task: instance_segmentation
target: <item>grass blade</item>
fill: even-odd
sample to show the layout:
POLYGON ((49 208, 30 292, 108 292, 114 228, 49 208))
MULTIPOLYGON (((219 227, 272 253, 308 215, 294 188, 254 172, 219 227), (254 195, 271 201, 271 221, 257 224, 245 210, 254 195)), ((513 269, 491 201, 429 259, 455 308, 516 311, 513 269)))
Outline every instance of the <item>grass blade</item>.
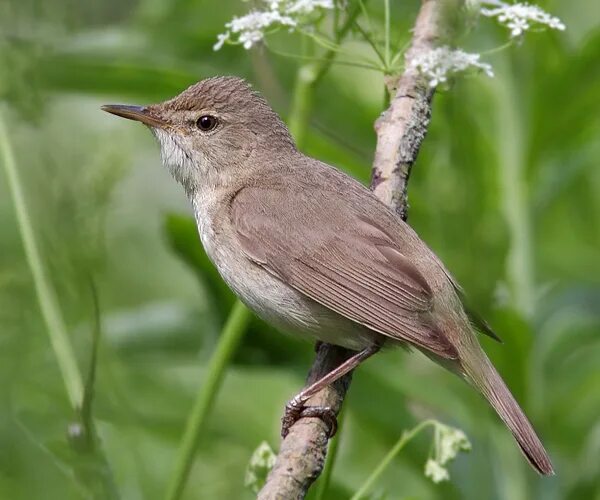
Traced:
POLYGON ((181 497, 193 462, 194 455, 208 416, 220 387, 225 372, 241 340, 251 318, 251 313, 240 301, 236 301, 222 331, 216 348, 209 361, 205 379, 188 420, 179 451, 173 476, 167 490, 166 499, 171 500, 176 500, 181 497))
POLYGON ((392 461, 404 447, 409 442, 424 429, 430 426, 434 426, 436 422, 432 420, 425 420, 416 426, 408 432, 404 432, 395 445, 381 461, 361 486, 356 493, 352 496, 350 500, 358 500, 365 497, 366 494, 389 465, 392 461))
POLYGON ((10 140, 2 117, 0 114, 0 155, 6 174, 19 229, 22 239, 27 261, 33 277, 34 284, 42 315, 50 340, 72 407, 76 408, 81 405, 83 397, 83 386, 82 377, 77 364, 73 348, 68 337, 63 317, 56 298, 55 293, 47 277, 38 248, 34 232, 32 227, 19 177, 15 158, 10 140))

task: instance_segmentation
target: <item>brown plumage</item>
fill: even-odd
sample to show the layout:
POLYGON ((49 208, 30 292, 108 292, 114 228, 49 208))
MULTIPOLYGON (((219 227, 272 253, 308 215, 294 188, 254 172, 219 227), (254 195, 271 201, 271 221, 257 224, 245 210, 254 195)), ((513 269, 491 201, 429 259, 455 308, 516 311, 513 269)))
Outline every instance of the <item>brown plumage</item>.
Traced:
POLYGON ((346 317, 392 339, 407 342, 445 358, 457 359, 458 355, 454 347, 439 330, 432 317, 434 302, 433 292, 425 278, 400 250, 407 246, 402 232, 393 230, 396 217, 389 218, 392 231, 385 231, 385 225, 377 224, 372 216, 381 210, 381 203, 371 196, 360 207, 349 201, 364 189, 359 184, 349 183, 342 185, 333 178, 330 185, 320 186, 319 177, 312 179, 314 168, 323 169, 325 175, 330 168, 316 163, 302 175, 302 181, 291 190, 289 183, 271 184, 266 189, 252 186, 241 189, 231 201, 232 221, 243 249, 247 256, 267 271, 307 296, 346 317), (310 203, 304 200, 310 192, 310 203), (338 216, 330 218, 335 211, 338 216))
POLYGON ((461 375, 479 389, 511 431, 529 462, 541 474, 553 474, 551 462, 531 425, 479 345, 475 329, 496 337, 487 324, 475 315, 466 312, 459 287, 435 255, 407 224, 381 203, 369 190, 343 172, 298 152, 284 124, 263 99, 238 78, 223 77, 201 81, 170 101, 145 108, 106 106, 107 111, 148 124, 159 140, 163 161, 184 188, 193 205, 200 235, 207 253, 227 283, 242 300, 261 317, 283 329, 357 350, 382 342, 417 348, 444 366, 461 375))

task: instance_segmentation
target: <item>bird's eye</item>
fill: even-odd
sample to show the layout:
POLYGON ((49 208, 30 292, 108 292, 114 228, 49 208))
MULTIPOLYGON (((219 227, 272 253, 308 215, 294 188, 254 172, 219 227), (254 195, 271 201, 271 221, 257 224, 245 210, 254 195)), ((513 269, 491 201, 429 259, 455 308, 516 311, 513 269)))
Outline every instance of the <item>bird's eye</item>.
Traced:
POLYGON ((203 115, 197 120, 196 124, 199 129, 206 132, 213 130, 216 126, 218 122, 216 117, 209 115, 203 115))

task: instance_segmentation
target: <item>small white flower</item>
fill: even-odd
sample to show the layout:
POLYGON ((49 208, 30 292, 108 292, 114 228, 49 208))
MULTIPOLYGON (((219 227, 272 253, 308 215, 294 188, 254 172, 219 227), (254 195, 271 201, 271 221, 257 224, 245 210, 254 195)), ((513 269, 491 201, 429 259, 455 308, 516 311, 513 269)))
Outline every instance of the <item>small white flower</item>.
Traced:
POLYGON ((430 86, 435 87, 439 84, 447 81, 448 76, 457 73, 471 69, 477 69, 483 71, 490 77, 494 76, 491 65, 480 61, 480 54, 474 54, 465 52, 461 50, 453 50, 447 46, 442 46, 422 54, 418 57, 413 59, 409 62, 410 66, 416 69, 427 79, 430 86))
POLYGON ((230 31, 234 33, 253 30, 260 31, 265 29, 274 24, 278 24, 291 26, 295 26, 296 22, 291 18, 287 16, 282 16, 280 13, 273 11, 264 12, 260 11, 255 11, 241 17, 234 17, 232 21, 226 24, 226 26, 230 31))
POLYGON ((230 34, 229 32, 225 32, 227 33, 217 35, 217 41, 213 46, 213 51, 217 51, 221 49, 225 43, 225 42, 229 40, 230 34))
POLYGON ((481 8, 481 0, 465 0, 465 5, 467 9, 471 12, 479 12, 481 8))
POLYGON ((450 476, 448 470, 439 463, 432 459, 428 459, 425 465, 425 476, 430 478, 434 483, 438 483, 449 480, 450 476))
POLYGON ((291 14, 295 14, 306 15, 311 14, 315 10, 319 8, 328 9, 333 9, 334 5, 333 0, 297 0, 289 2, 286 9, 286 13, 291 14))
POLYGON ((564 30, 567 28, 560 19, 546 12, 538 6, 526 3, 508 4, 495 0, 488 0, 483 3, 493 6, 493 8, 481 8, 481 15, 488 17, 495 17, 499 23, 507 27, 511 32, 511 37, 518 37, 530 29, 533 24, 539 27, 547 27, 558 30, 564 30))
POLYGON ((461 451, 470 451, 471 445, 466 435, 461 430, 446 425, 439 422, 435 422, 434 441, 435 444, 433 457, 430 457, 425 464, 425 476, 430 478, 433 482, 437 483, 451 479, 446 465, 451 461, 454 460, 461 451))
POLYGON ((245 49, 251 49, 252 45, 262 40, 264 34, 260 31, 242 31, 238 39, 239 43, 241 43, 245 49))
POLYGON ((530 28, 530 25, 526 19, 522 18, 516 18, 508 20, 509 19, 502 19, 502 15, 498 18, 501 22, 505 22, 506 26, 511 30, 511 36, 515 37, 519 36, 530 28))
POLYGON ((463 431, 462 430, 443 425, 439 425, 436 429, 439 449, 437 459, 441 465, 444 465, 455 458, 462 451, 471 451, 471 444, 463 431))
POLYGON ((296 26, 296 21, 289 16, 283 15, 276 11, 253 11, 242 17, 235 17, 225 25, 227 31, 223 34, 218 35, 217 43, 213 46, 214 50, 219 50, 223 45, 225 41, 231 41, 241 44, 247 49, 251 48, 255 43, 259 42, 264 38, 264 34, 267 29, 277 26, 287 26, 292 28, 296 26), (231 35, 237 35, 236 39, 231 35))
POLYGON ((263 39, 267 31, 283 27, 287 27, 292 31, 300 25, 308 25, 312 14, 318 9, 334 9, 334 0, 263 0, 264 10, 256 10, 240 17, 235 17, 225 25, 227 31, 219 35, 213 50, 219 50, 225 42, 237 43, 248 49, 263 39))

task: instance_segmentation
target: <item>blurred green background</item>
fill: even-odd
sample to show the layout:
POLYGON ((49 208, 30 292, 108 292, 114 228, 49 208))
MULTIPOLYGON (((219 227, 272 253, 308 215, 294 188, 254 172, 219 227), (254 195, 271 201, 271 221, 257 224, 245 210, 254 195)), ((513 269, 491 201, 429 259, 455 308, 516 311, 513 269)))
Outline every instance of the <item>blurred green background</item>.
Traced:
MULTIPOLYGON (((185 196, 161 165, 157 145, 144 127, 103 114, 98 107, 107 102, 142 104, 167 99, 201 78, 222 74, 245 76, 286 118, 299 62, 258 49, 248 52, 236 46, 212 51, 216 36, 233 14, 243 15, 250 6, 237 0, 104 0, 0 0, 0 112, 12 149, 46 274, 54 288, 82 373, 89 372, 95 324, 91 280, 98 291, 101 331, 93 409, 101 452, 87 453, 72 436, 77 416, 70 405, 39 307, 5 175, 0 177, 0 499, 75 499, 108 497, 107 483, 126 499, 162 498, 174 468, 181 434, 233 299, 214 274, 200 248, 185 196)), ((484 58, 494 65, 496 78, 477 76, 458 79, 435 96, 433 121, 410 182, 410 222, 462 283, 473 304, 504 339, 503 346, 483 337, 482 342, 535 425, 554 460, 557 476, 541 480, 531 471, 497 417, 470 388, 420 355, 389 351, 367 362, 356 374, 346 405, 339 452, 326 499, 348 499, 406 429, 431 416, 466 431, 474 448, 451 465, 451 481, 435 485, 422 475, 431 440, 424 434, 406 448, 378 482, 374 495, 390 499, 600 499, 600 12, 600 4, 592 0, 544 1, 542 6, 566 22, 566 32, 528 33, 523 43, 484 58)), ((183 499, 242 499, 254 496, 244 485, 244 470, 254 449, 265 439, 277 450, 282 406, 302 385, 313 355, 313 345, 280 334, 253 319, 232 361, 209 415, 183 499)), ((340 167, 367 182, 375 141, 372 124, 383 108, 383 77, 375 72, 334 64, 315 90, 313 109, 303 151, 340 167)), ((482 52, 506 41, 506 31, 485 20, 462 42, 469 50, 482 52)), ((406 43, 419 3, 411 0, 393 5, 394 42, 406 43)), ((294 35, 281 34, 278 46, 296 53, 300 42, 294 35)), ((375 19, 382 18, 381 1, 368 6, 375 19)), ((363 43, 348 46, 366 52, 363 43)))

